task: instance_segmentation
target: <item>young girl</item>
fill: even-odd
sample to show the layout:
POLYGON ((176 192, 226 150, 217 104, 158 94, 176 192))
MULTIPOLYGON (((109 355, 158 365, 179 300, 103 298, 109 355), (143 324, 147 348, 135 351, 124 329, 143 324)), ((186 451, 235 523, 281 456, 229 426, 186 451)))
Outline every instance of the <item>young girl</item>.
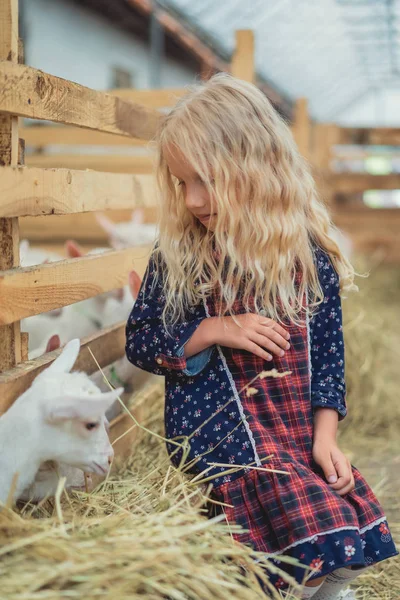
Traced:
MULTIPOLYGON (((346 415, 343 341, 340 290, 353 288, 354 271, 330 235, 331 225, 327 212, 317 196, 309 168, 298 153, 289 129, 258 88, 226 75, 218 75, 189 92, 165 118, 160 129, 158 175, 163 198, 159 240, 151 258, 138 299, 127 323, 127 358, 140 368, 166 377, 165 427, 172 461, 178 466, 185 457, 187 471, 214 477, 213 497, 223 504, 227 521, 242 525, 245 531, 234 538, 272 556, 288 555, 317 570, 304 589, 304 598, 336 599, 344 587, 357 576, 358 570, 397 554, 382 508, 358 470, 352 467, 336 444, 337 423, 346 415), (187 442, 188 456, 174 442, 187 442), (276 376, 264 375, 273 369, 276 376)), ((301 583, 305 574, 303 568, 279 564, 301 583)), ((284 580, 275 577, 275 586, 284 587, 284 580)))

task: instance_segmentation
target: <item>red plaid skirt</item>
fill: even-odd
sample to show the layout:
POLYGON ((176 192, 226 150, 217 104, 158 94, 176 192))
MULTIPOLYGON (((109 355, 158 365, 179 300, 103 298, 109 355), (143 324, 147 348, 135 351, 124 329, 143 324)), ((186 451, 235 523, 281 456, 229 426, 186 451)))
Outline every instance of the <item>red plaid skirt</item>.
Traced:
MULTIPOLYGON (((286 472, 280 473, 251 469, 241 477, 216 487, 213 492, 216 499, 227 505, 224 509, 228 521, 241 525, 246 531, 232 534, 238 541, 251 545, 255 550, 278 554, 285 552, 288 548, 319 535, 346 529, 362 530, 371 526, 385 516, 376 497, 358 470, 353 467, 355 490, 342 497, 328 485, 321 469, 312 458, 313 414, 310 398, 310 378, 307 328, 291 324, 284 327, 289 331, 291 347, 282 358, 274 358, 274 367, 280 372, 291 372, 283 378, 268 377, 256 380, 252 387, 258 389, 256 394, 247 397, 245 385, 266 368, 264 361, 251 353, 227 348, 222 348, 226 364, 240 393, 240 398, 254 441, 257 452, 265 467, 286 472)), ((240 465, 240 455, 236 459, 240 465)))

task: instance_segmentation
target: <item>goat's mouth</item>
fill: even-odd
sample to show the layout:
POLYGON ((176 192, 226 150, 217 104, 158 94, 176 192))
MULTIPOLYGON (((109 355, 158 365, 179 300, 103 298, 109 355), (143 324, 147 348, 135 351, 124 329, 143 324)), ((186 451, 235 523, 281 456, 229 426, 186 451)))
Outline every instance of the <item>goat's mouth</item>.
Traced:
POLYGON ((95 473, 100 475, 104 475, 108 473, 109 469, 109 465, 105 466, 104 466, 94 461, 89 462, 91 463, 84 464, 80 464, 78 468, 82 469, 84 472, 89 473, 95 473))
POLYGON ((94 461, 92 463, 95 468, 94 472, 99 473, 97 474, 103 475, 107 474, 109 470, 109 465, 105 466, 101 465, 98 463, 94 461))

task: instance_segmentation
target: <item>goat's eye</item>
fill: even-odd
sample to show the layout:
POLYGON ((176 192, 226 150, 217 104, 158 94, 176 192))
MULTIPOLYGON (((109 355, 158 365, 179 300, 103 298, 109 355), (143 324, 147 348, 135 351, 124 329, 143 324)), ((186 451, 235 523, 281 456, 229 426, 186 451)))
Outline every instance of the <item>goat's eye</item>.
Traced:
POLYGON ((85 428, 90 431, 98 427, 98 423, 94 422, 90 422, 85 424, 85 428))

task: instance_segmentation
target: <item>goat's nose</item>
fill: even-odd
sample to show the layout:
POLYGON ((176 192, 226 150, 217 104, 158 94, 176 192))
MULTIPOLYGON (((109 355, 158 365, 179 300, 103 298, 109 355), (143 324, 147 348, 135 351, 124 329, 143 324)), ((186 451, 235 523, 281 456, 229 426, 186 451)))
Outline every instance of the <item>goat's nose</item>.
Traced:
POLYGON ((111 456, 110 454, 108 457, 108 464, 111 465, 113 458, 112 454, 111 456))

